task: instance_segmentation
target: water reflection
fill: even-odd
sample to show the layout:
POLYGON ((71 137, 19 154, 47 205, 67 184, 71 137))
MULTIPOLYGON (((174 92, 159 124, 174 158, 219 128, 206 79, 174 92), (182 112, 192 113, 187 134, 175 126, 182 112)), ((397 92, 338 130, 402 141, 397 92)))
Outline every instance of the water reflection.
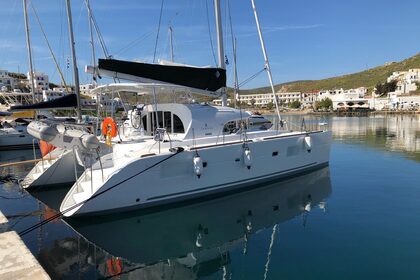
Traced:
POLYGON ((229 268, 231 261, 231 252, 238 249, 242 255, 247 255, 249 246, 257 236, 265 238, 270 247, 261 254, 268 272, 271 248, 275 240, 278 224, 300 215, 302 216, 302 226, 305 226, 309 214, 314 207, 325 209, 325 199, 332 193, 328 167, 293 179, 262 186, 253 190, 208 201, 155 212, 136 211, 130 213, 89 218, 67 220, 67 222, 89 242, 77 236, 56 241, 53 248, 41 253, 39 257, 41 263, 54 275, 60 278, 75 274, 71 267, 78 267, 78 273, 95 277, 107 277, 117 274, 127 274, 131 277, 144 279, 150 276, 173 279, 195 279, 216 273, 223 274, 232 274, 229 268))
POLYGON ((410 158, 420 161, 420 115, 416 114, 408 115, 373 115, 366 117, 325 116, 317 116, 313 115, 301 116, 285 116, 290 123, 300 124, 303 116, 307 125, 312 128, 313 124, 317 124, 321 122, 328 122, 328 128, 332 131, 334 140, 346 143, 357 143, 383 149, 394 152, 403 152, 410 158))
POLYGON ((389 151, 403 152, 411 158, 420 160, 420 115, 406 115, 384 116, 379 116, 353 118, 349 117, 332 117, 332 129, 334 138, 338 140, 347 142, 358 141, 370 146, 384 148, 389 151))

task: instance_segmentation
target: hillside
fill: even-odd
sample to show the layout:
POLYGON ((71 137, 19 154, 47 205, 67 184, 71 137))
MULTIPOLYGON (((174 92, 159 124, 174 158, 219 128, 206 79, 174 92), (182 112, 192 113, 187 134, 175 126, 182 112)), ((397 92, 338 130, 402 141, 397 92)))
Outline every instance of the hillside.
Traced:
MULTIPOLYGON (((342 88, 347 89, 365 86, 371 91, 378 82, 382 83, 386 81, 387 77, 395 71, 401 71, 413 68, 420 68, 420 53, 419 53, 411 57, 400 62, 396 62, 388 65, 384 65, 380 66, 356 73, 319 80, 309 80, 295 81, 276 85, 275 87, 276 91, 289 92, 297 91, 302 92, 318 91, 324 89, 329 89, 342 88)), ((242 90, 240 94, 265 93, 270 92, 269 87, 263 87, 250 90, 242 90)))

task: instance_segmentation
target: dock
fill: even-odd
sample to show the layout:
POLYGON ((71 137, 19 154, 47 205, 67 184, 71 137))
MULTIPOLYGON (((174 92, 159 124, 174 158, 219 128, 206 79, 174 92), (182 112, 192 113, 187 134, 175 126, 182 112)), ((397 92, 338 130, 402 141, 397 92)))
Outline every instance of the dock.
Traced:
POLYGON ((50 278, 24 243, 18 234, 14 231, 8 231, 8 219, 0 212, 0 279, 22 279, 45 280, 49 280, 50 278))
POLYGON ((0 233, 5 232, 7 230, 8 226, 8 221, 6 217, 5 217, 1 211, 0 212, 0 233))

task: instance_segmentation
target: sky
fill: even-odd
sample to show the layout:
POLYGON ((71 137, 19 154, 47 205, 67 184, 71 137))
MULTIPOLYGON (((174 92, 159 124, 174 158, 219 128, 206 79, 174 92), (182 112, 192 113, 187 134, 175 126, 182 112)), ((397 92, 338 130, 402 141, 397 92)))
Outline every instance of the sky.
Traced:
MULTIPOLYGON (((420 21, 418 15, 420 0, 402 0, 397 2, 388 0, 299 0, 255 0, 275 84, 296 80, 319 79, 361 71, 392 61, 399 61, 420 52, 420 21)), ((116 59, 150 62, 170 59, 169 26, 173 28, 174 54, 175 62, 201 66, 216 66, 217 51, 213 0, 164 0, 160 28, 159 22, 162 0, 89 0, 109 53, 116 59)), ((71 59, 65 4, 65 0, 28 0, 28 6, 34 63, 35 69, 49 75, 52 82, 61 82, 35 16, 33 6, 37 13, 68 84, 73 82, 71 66, 67 68, 67 60, 71 59)), ((264 62, 250 0, 221 0, 225 51, 229 63, 227 67, 228 85, 233 86, 233 58, 232 35, 236 38, 238 75, 240 83, 262 70, 264 62), (232 20, 232 33, 229 24, 229 14, 232 20)), ((0 69, 26 73, 28 68, 22 0, 1 0, 0 19, 0 69)), ((92 65, 87 12, 84 0, 71 0, 77 57, 81 83, 91 82, 91 77, 84 72, 85 65, 92 65)), ((252 88, 269 85, 266 73, 261 73, 241 87, 252 88)), ((95 40, 96 57, 104 57, 97 40, 95 40)), ((102 83, 110 82, 103 78, 102 83)))

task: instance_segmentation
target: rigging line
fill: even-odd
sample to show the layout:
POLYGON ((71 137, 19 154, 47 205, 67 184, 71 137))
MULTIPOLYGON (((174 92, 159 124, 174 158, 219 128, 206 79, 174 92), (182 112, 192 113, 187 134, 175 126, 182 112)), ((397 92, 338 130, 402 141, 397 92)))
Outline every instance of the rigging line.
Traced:
POLYGON ((217 62, 214 47, 211 32, 210 22, 209 15, 208 0, 206 0, 206 11, 207 21, 208 31, 210 43, 211 50, 212 52, 213 58, 215 65, 218 65, 217 62))
POLYGON ((98 38, 98 40, 101 46, 101 48, 105 57, 108 58, 110 58, 109 52, 106 46, 105 42, 101 33, 95 17, 94 16, 92 10, 91 12, 91 16, 94 27, 98 38))
POLYGON ((263 69, 259 71, 245 80, 238 84, 238 88, 244 85, 254 79, 260 74, 265 71, 266 71, 266 68, 263 68, 263 69))
POLYGON ((33 4, 33 1, 30 1, 32 10, 33 10, 35 17, 38 23, 42 33, 47 45, 54 62, 61 79, 64 85, 66 92, 67 90, 67 86, 62 72, 59 66, 56 58, 49 42, 44 29, 41 23, 35 8, 33 4))
POLYGON ((58 213, 45 220, 27 228, 19 232, 19 236, 23 236, 52 221, 62 217, 65 214, 79 207, 85 203, 96 198, 97 197, 113 189, 118 186, 151 169, 156 166, 160 165, 162 163, 183 152, 185 150, 181 147, 177 147, 175 152, 172 154, 146 168, 141 171, 134 174, 115 184, 104 190, 94 194, 89 198, 73 205, 65 210, 58 213))
POLYGON ((153 32, 149 32, 144 34, 143 34, 137 38, 133 40, 126 45, 124 46, 116 52, 115 53, 116 56, 121 54, 125 52, 131 48, 138 43, 144 40, 151 35, 152 35, 153 32))
POLYGON ((94 71, 93 71, 91 83, 95 86, 96 86, 97 75, 96 66, 96 61, 95 44, 93 34, 93 25, 91 15, 91 11, 90 4, 89 0, 85 0, 86 9, 87 9, 88 20, 89 32, 90 38, 89 38, 91 50, 91 58, 92 62, 91 62, 94 68, 94 71))
POLYGON ((156 55, 157 46, 159 37, 161 23, 162 17, 163 12, 164 0, 162 0, 161 3, 160 13, 159 18, 158 28, 156 38, 154 50, 153 61, 153 63, 155 63, 156 55))
MULTIPOLYGON (((94 16, 92 10, 90 10, 90 14, 93 25, 96 32, 97 37, 101 47, 103 53, 106 59, 108 59, 112 57, 109 53, 102 35, 101 33, 95 17, 94 16)), ((119 82, 120 82, 119 78, 117 78, 113 77, 113 79, 114 83, 119 82)))

